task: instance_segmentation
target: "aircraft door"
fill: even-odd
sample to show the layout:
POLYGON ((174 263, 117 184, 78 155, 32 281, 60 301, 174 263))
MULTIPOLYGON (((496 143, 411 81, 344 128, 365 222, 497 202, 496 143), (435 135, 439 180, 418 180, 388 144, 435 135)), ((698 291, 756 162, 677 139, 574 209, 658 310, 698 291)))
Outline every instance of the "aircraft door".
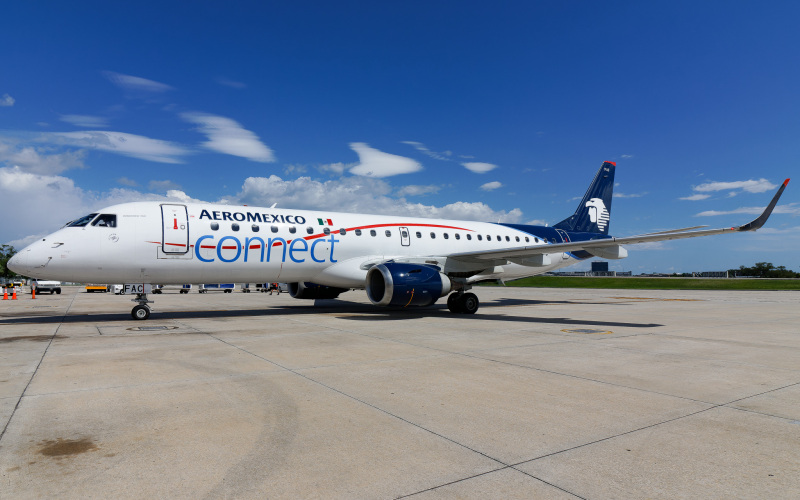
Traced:
POLYGON ((399 230, 401 238, 401 245, 404 246, 410 246, 410 235, 409 231, 407 227, 399 227, 399 230))
POLYGON ((562 242, 566 243, 570 242, 569 238, 566 232, 560 229, 556 229, 557 234, 558 233, 562 240, 562 242))
POLYGON ((189 238, 187 210, 185 205, 171 204, 161 204, 162 218, 162 251, 166 254, 186 254, 189 250, 189 238))

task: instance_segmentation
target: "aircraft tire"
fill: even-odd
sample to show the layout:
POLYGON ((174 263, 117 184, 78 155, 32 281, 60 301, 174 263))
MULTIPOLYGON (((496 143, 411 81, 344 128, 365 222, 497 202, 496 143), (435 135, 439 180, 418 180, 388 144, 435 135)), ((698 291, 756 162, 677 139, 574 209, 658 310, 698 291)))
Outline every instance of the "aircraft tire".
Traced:
POLYGON ((460 301, 460 297, 458 293, 452 293, 447 300, 447 306, 449 310, 453 313, 462 313, 460 301))
POLYGON ((459 302, 460 308, 462 313, 467 314, 474 314, 478 310, 479 306, 479 302, 478 298, 475 294, 471 293, 464 293, 459 302))
POLYGON ((136 320, 145 320, 149 318, 150 314, 150 309, 145 305, 137 305, 132 309, 131 314, 132 318, 136 320))

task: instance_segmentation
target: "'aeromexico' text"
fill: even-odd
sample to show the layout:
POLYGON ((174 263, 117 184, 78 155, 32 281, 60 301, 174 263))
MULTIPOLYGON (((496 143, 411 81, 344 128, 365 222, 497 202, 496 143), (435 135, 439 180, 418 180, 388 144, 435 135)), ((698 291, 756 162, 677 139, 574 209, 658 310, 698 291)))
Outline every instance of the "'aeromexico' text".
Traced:
POLYGON ((303 216, 293 215, 279 215, 262 213, 244 212, 210 211, 203 209, 198 219, 206 218, 210 220, 225 221, 277 223, 300 224, 305 224, 306 220, 303 216))

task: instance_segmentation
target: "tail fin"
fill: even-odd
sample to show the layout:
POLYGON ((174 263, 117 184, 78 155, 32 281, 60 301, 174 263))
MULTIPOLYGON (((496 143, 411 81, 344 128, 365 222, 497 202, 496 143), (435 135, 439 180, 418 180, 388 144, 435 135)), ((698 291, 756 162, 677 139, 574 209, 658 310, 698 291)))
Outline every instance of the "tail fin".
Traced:
POLYGON ((555 228, 569 231, 608 234, 616 163, 607 161, 601 166, 574 214, 553 226, 555 228))

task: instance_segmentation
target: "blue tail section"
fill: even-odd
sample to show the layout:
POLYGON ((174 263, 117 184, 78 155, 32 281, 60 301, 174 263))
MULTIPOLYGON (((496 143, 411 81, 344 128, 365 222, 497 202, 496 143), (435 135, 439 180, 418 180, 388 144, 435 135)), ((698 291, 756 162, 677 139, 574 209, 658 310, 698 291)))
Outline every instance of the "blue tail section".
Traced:
POLYGON ((610 220, 612 197, 616 164, 606 161, 602 165, 573 215, 554 225, 554 228, 572 232, 578 232, 608 234, 610 220))

